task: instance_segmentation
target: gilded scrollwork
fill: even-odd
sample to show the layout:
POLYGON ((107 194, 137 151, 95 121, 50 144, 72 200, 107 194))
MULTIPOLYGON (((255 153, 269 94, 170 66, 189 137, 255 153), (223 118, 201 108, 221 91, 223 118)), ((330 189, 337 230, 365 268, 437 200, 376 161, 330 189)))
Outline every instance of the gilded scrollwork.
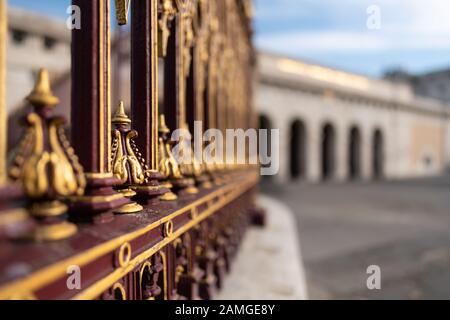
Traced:
POLYGON ((17 153, 14 158, 13 165, 10 169, 10 175, 13 180, 22 180, 24 190, 29 197, 36 199, 44 197, 48 194, 59 196, 81 195, 84 189, 85 181, 79 164, 72 148, 63 149, 62 145, 62 141, 67 141, 61 129, 63 122, 57 118, 48 120, 47 125, 43 123, 46 121, 36 113, 32 112, 25 118, 29 127, 17 153), (44 148, 44 130, 48 131, 49 149, 44 148), (51 174, 47 173, 49 169, 51 174))
POLYGON ((190 141, 192 136, 186 123, 184 123, 181 128, 183 133, 179 138, 179 145, 181 150, 183 154, 183 158, 186 157, 186 163, 183 162, 179 164, 181 174, 187 177, 195 178, 199 178, 202 174, 202 169, 200 164, 192 148, 191 143, 188 142, 189 139, 190 141))
POLYGON ((42 68, 39 72, 36 84, 31 94, 26 99, 35 109, 26 116, 26 129, 23 139, 13 154, 9 173, 12 180, 20 181, 26 195, 32 200, 29 208, 31 215, 39 219, 39 226, 32 236, 38 240, 55 240, 72 236, 76 231, 76 226, 61 219, 61 223, 45 223, 55 218, 63 216, 67 210, 67 206, 60 200, 70 196, 83 194, 86 183, 83 170, 73 149, 67 139, 63 128, 64 118, 51 116, 54 107, 59 103, 59 99, 53 95, 50 86, 48 72, 42 68))
MULTIPOLYGON (((145 162, 134 141, 138 134, 136 131, 131 129, 131 121, 126 114, 123 102, 121 101, 113 118, 112 123, 115 127, 112 133, 112 171, 114 175, 122 183, 118 190, 128 198, 134 197, 137 193, 130 188, 133 186, 144 184, 146 176, 145 168, 146 168, 145 162)), ((141 211, 144 208, 133 201, 116 210, 116 213, 133 213, 141 211)))
POLYGON ((125 288, 123 284, 119 282, 116 282, 111 289, 111 294, 109 297, 110 300, 119 300, 119 301, 123 300, 127 300, 127 296, 125 288))
POLYGON ((140 271, 140 284, 142 299, 147 300, 159 300, 164 297, 163 292, 164 281, 165 280, 161 281, 160 278, 165 276, 163 273, 165 272, 163 262, 160 254, 155 254, 151 260, 147 261, 141 266, 140 271))
POLYGON ((174 180, 183 178, 179 165, 173 155, 169 137, 170 131, 166 124, 164 115, 161 114, 159 124, 159 147, 160 163, 159 165, 160 171, 165 179, 174 180))
POLYGON ((144 184, 145 180, 145 162, 136 146, 134 139, 139 135, 136 131, 129 128, 131 121, 125 113, 122 100, 112 121, 112 122, 116 127, 113 131, 112 160, 112 166, 114 175, 120 180, 121 184, 134 185, 144 184))
POLYGON ((218 258, 218 254, 216 252, 212 247, 211 241, 208 236, 210 232, 208 222, 204 221, 205 222, 200 223, 195 230, 195 234, 197 239, 194 251, 195 258, 198 262, 199 268, 204 272, 200 281, 200 294, 201 298, 206 299, 210 299, 213 295, 215 291, 217 278, 214 272, 214 266, 218 258))
POLYGON ((182 30, 183 34, 182 36, 183 42, 182 46, 183 64, 183 75, 185 78, 190 75, 190 71, 192 60, 192 56, 191 51, 194 44, 194 33, 193 24, 194 6, 189 6, 182 14, 182 30))
POLYGON ((171 24, 174 19, 177 12, 177 8, 173 1, 174 0, 160 0, 158 8, 158 53, 160 57, 165 57, 167 54, 167 48, 168 40, 171 34, 170 30, 171 24))
POLYGON ((172 294, 173 298, 177 300, 184 300, 188 298, 184 294, 189 295, 182 291, 180 287, 180 282, 182 278, 188 275, 190 271, 188 252, 189 248, 187 247, 186 243, 183 242, 182 238, 178 238, 172 244, 175 255, 175 260, 174 269, 175 267, 174 288, 172 294))
MULTIPOLYGON (((160 171, 165 180, 165 187, 183 191, 189 194, 194 194, 198 193, 198 189, 195 186, 195 182, 193 178, 183 175, 182 167, 174 156, 172 150, 172 142, 169 137, 170 131, 166 124, 164 115, 161 114, 159 124, 159 149, 160 171)), ((172 193, 169 193, 162 196, 161 199, 166 200, 175 200, 177 196, 172 193)))
POLYGON ((115 0, 116 14, 116 18, 119 25, 126 25, 128 22, 128 17, 130 5, 131 0, 115 0))
MULTIPOLYGON (((163 186, 170 190, 176 187, 174 184, 183 184, 185 180, 181 173, 179 166, 175 158, 172 153, 172 148, 169 137, 170 131, 166 124, 164 115, 160 115, 159 122, 158 132, 159 132, 158 144, 159 158, 159 170, 163 177, 163 186)), ((168 201, 173 201, 178 198, 176 194, 170 191, 160 197, 161 200, 168 201)))

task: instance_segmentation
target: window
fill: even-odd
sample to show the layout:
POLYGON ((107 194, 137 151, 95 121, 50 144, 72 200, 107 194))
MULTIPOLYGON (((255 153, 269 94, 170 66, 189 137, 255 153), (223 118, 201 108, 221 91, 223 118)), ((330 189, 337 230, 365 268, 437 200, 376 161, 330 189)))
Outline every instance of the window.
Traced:
POLYGON ((14 42, 14 43, 19 44, 23 43, 27 35, 27 34, 25 31, 16 29, 13 29, 12 32, 12 38, 14 42))
POLYGON ((56 39, 46 36, 44 38, 44 43, 43 41, 45 49, 50 50, 55 46, 57 42, 56 39))

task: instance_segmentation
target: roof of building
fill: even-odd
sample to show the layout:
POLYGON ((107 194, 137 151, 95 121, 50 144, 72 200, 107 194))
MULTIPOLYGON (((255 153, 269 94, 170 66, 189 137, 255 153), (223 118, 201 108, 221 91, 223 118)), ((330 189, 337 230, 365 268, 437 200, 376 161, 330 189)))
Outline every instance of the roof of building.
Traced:
POLYGON ((387 80, 376 79, 324 66, 319 64, 307 63, 299 59, 287 58, 286 56, 260 51, 258 56, 259 62, 258 73, 262 82, 275 83, 293 88, 305 88, 314 90, 329 91, 382 102, 412 106, 426 110, 439 112, 443 110, 450 110, 450 106, 434 99, 416 96, 411 85, 404 83, 400 83, 387 80))
POLYGON ((62 41, 70 42, 71 36, 69 29, 60 27, 63 25, 65 26, 64 21, 56 19, 52 17, 46 16, 19 8, 10 6, 8 9, 8 20, 9 28, 29 32, 27 33, 50 37, 62 41))

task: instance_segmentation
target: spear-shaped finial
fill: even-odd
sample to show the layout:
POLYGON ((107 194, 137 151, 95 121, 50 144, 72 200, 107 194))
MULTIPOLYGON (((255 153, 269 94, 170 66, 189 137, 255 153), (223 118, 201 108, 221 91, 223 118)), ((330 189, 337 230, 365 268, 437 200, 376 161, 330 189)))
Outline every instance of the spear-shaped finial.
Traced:
POLYGON ((131 123, 131 119, 129 118, 125 112, 124 103, 123 101, 120 101, 117 109, 112 119, 112 123, 116 125, 125 124, 129 124, 131 123))
POLYGON ((160 116, 158 130, 161 133, 170 133, 170 130, 167 125, 165 120, 165 116, 162 114, 160 116))
POLYGON ((39 241, 49 241, 67 238, 77 233, 77 226, 69 222, 66 215, 68 208, 65 202, 73 196, 83 196, 86 182, 83 170, 73 149, 70 145, 63 128, 64 118, 53 116, 52 108, 59 103, 59 99, 53 95, 50 86, 48 72, 44 69, 40 69, 34 89, 27 97, 27 101, 33 105, 34 110, 27 114, 25 123, 26 127, 25 134, 21 143, 19 143, 13 159, 10 176, 13 180, 20 181, 29 203, 29 212, 35 219, 37 227, 30 236, 39 241))
POLYGON ((49 75, 47 69, 40 69, 38 75, 33 91, 26 97, 26 100, 36 107, 43 106, 48 107, 52 107, 56 106, 60 102, 58 98, 54 96, 50 86, 49 75))

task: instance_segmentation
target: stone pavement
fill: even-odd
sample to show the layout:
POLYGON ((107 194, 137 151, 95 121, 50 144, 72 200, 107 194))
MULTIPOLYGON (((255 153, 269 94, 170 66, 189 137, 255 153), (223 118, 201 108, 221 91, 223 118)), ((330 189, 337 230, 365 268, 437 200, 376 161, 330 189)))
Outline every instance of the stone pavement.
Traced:
POLYGON ((216 298, 220 300, 231 300, 235 299, 242 300, 293 300, 306 299, 306 290, 303 267, 298 240, 298 234, 294 216, 291 210, 281 203, 268 197, 261 197, 259 201, 260 205, 267 209, 267 225, 263 228, 252 227, 247 233, 237 256, 232 265, 232 270, 225 280, 224 288, 220 292, 216 298))
POLYGON ((334 184, 316 185, 292 184, 284 187, 264 185, 263 190, 287 205, 294 211, 297 219, 310 299, 450 299, 450 177, 439 178, 393 182, 334 184), (369 265, 378 265, 381 269, 381 290, 368 290, 366 284, 367 277, 366 270, 369 265))

